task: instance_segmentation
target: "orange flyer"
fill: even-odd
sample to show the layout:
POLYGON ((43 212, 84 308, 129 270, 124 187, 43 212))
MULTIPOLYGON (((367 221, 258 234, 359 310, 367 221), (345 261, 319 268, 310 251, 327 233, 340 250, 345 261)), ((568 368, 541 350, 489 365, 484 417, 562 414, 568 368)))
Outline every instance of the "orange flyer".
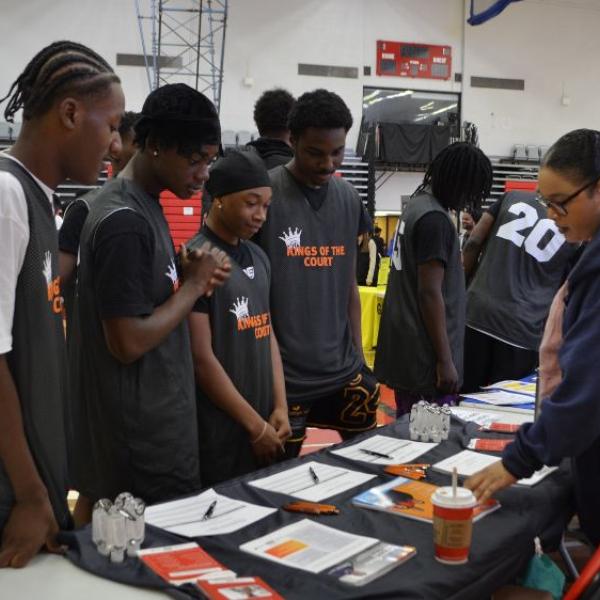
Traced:
POLYGON ((223 565, 216 560, 196 544, 192 542, 170 546, 140 550, 138 555, 145 565, 165 580, 171 582, 179 582, 196 578, 210 572, 218 572, 224 570, 223 565))
MULTIPOLYGON (((384 484, 368 490, 353 498, 352 502, 356 506, 390 513, 409 518, 431 523, 433 522, 433 506, 431 502, 431 496, 438 486, 426 482, 410 480, 402 477, 398 477, 384 484)), ((479 519, 500 507, 499 502, 491 498, 484 506, 478 505, 474 511, 473 522, 479 519)))

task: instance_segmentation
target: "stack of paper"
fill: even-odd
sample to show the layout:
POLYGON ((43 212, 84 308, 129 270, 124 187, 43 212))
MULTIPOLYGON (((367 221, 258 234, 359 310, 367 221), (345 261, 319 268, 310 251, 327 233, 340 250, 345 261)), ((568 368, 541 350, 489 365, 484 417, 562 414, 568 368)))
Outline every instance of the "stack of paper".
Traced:
POLYGON ((373 435, 359 443, 339 449, 331 451, 334 454, 354 460, 376 464, 386 465, 406 463, 412 461, 423 454, 434 448, 437 444, 398 439, 381 435, 373 435))
POLYGON ((272 492, 276 492, 309 501, 318 502, 322 500, 341 493, 362 484, 376 476, 372 474, 368 474, 325 464, 314 461, 310 461, 293 468, 279 472, 270 476, 249 482, 249 485, 272 492))
POLYGON ((155 505, 147 508, 145 515, 145 521, 150 524, 187 537, 196 537, 231 533, 249 525, 275 512, 276 508, 270 508, 234 499, 218 494, 212 488, 196 496, 155 505))
MULTIPOLYGON (((464 450, 433 465, 433 468, 438 471, 451 474, 456 467, 458 475, 468 477, 474 474, 490 465, 500 461, 498 457, 468 450, 464 450)), ((557 469, 557 467, 549 467, 545 466, 528 478, 519 480, 516 484, 524 486, 534 486, 557 469)))

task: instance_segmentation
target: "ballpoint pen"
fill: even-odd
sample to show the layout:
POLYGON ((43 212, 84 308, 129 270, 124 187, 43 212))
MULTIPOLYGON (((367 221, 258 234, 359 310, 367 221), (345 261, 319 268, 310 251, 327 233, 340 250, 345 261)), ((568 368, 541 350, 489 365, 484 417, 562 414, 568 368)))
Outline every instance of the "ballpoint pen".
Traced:
POLYGON ((394 459, 391 455, 369 449, 361 448, 360 451, 371 456, 381 458, 394 459))
POLYGON ((215 508, 217 504, 217 500, 216 499, 211 502, 203 516, 201 520, 203 520, 201 521, 207 520, 211 517, 214 512, 215 508))
POLYGON ((319 478, 317 474, 312 466, 309 467, 309 472, 312 479, 315 484, 317 484, 320 482, 319 478))

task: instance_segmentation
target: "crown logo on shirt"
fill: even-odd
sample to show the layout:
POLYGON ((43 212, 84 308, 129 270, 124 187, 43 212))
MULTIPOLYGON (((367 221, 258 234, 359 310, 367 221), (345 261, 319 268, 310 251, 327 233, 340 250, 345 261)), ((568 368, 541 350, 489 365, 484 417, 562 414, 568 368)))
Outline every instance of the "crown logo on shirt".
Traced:
POLYGON ((249 298, 241 296, 241 297, 236 298, 236 302, 233 303, 232 308, 228 311, 235 315, 238 321, 245 318, 249 318, 249 310, 248 306, 249 298))
POLYGON ((301 238, 302 230, 296 227, 293 232, 291 227, 288 228, 287 234, 284 230, 282 233, 284 235, 278 237, 285 243, 287 248, 300 247, 301 243, 301 238))
POLYGON ((250 279, 254 279, 255 275, 254 266, 250 266, 244 269, 243 270, 244 274, 250 279))
POLYGON ((175 285, 176 284, 178 280, 178 276, 176 267, 173 259, 171 259, 171 261, 167 268, 165 275, 172 281, 173 285, 175 285))
POLYGON ((42 270, 48 287, 52 282, 52 256, 50 251, 46 251, 44 257, 43 266, 42 270))

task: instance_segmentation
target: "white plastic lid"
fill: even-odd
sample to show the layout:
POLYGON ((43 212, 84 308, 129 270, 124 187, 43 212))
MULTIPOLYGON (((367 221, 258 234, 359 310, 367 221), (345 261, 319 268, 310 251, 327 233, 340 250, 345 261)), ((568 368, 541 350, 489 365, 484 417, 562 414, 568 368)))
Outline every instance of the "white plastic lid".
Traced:
POLYGON ((461 487, 456 487, 456 496, 453 495, 453 486, 439 487, 431 496, 432 503, 438 506, 446 508, 468 508, 476 505, 477 501, 472 491, 467 488, 461 487))

